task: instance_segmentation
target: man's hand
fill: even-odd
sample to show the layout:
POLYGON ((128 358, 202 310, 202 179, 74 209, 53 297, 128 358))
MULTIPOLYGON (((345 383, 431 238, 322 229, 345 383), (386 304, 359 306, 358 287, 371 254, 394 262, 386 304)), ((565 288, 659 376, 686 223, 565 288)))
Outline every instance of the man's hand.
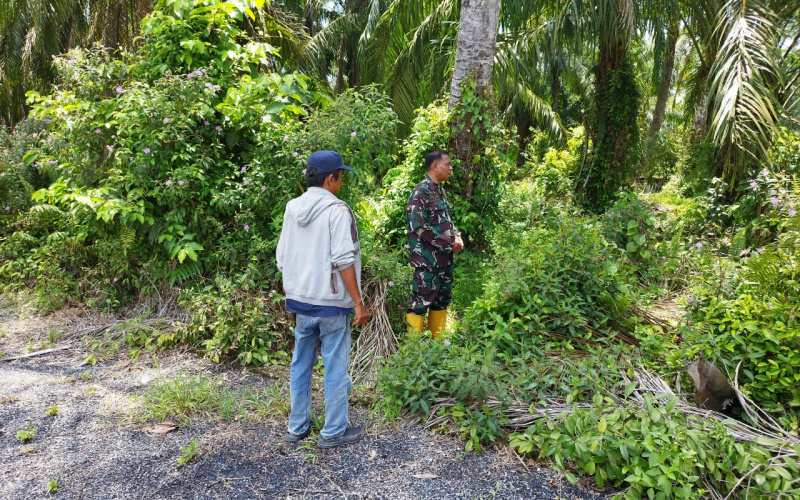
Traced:
POLYGON ((455 241, 453 248, 453 252, 459 252, 464 248, 464 244, 463 241, 460 236, 456 236, 455 241))
POLYGON ((353 319, 353 326, 360 325, 364 325, 368 322, 369 316, 367 311, 363 304, 357 282, 357 277, 355 271, 355 267, 351 265, 346 268, 340 270, 340 274, 347 290, 350 296, 355 303, 355 313, 353 319))
POLYGON ((369 317, 368 313, 366 309, 360 301, 355 307, 355 313, 353 319, 352 326, 356 326, 358 325, 362 326, 367 324, 369 317))

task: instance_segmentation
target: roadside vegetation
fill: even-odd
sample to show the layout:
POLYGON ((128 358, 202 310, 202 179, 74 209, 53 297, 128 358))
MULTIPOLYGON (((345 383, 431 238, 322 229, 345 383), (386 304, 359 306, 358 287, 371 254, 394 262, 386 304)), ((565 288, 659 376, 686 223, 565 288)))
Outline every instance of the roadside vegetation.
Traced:
MULTIPOLYGON (((7 96, 0 102, 8 128, 0 127, 0 281, 5 299, 32 305, 42 315, 76 303, 127 318, 86 338, 89 366, 121 352, 134 359, 143 352, 188 345, 213 361, 258 366, 289 363, 293 338, 274 255, 286 202, 303 192, 305 160, 315 149, 336 149, 353 168, 340 195, 357 214, 364 261, 363 289, 373 320, 354 336, 352 372, 371 396, 372 411, 392 419, 407 415, 462 438, 467 452, 502 445, 564 471, 571 482, 590 476, 597 487, 627 498, 796 498, 800 493, 800 176, 796 82, 800 67, 795 18, 781 17, 791 5, 759 5, 757 14, 771 15, 773 32, 739 33, 747 43, 774 43, 758 54, 781 52, 784 71, 777 80, 750 74, 756 86, 737 90, 729 70, 707 60, 737 61, 727 38, 710 54, 697 7, 682 6, 688 35, 675 42, 666 93, 671 112, 659 108, 671 25, 646 24, 655 33, 630 42, 604 88, 597 64, 610 57, 606 40, 565 43, 544 31, 587 21, 559 17, 558 8, 535 13, 503 5, 493 91, 485 94, 474 78, 461 81, 459 103, 449 107, 436 69, 447 61, 432 46, 434 23, 454 31, 452 1, 411 13, 396 2, 376 18, 360 19, 348 1, 344 11, 291 13, 283 3, 163 0, 137 25, 141 37, 127 47, 85 43, 48 59, 53 85, 29 85, 24 104, 7 96), (443 339, 407 335, 403 320, 412 278, 405 251, 405 206, 410 189, 424 176, 423 157, 429 150, 458 146, 469 131, 467 154, 454 158, 454 177, 447 187, 455 223, 464 235, 467 249, 456 257, 453 322, 443 339), (738 391, 737 407, 723 416, 693 405, 694 385, 684 367, 700 357, 717 366, 738 391), (543 68, 554 78, 525 89, 512 83, 543 68), (771 122, 741 117, 767 101, 771 122), (409 58, 428 69, 426 76, 405 72, 409 58), (362 33, 346 33, 345 19, 370 26, 362 33), (536 33, 522 30, 512 14, 538 26, 536 33), (548 39, 554 54, 528 54, 548 39), (624 138, 602 131, 625 125, 624 138), (733 105, 723 95, 740 96, 733 105)), ((254 419, 286 413, 286 395, 227 389, 211 378, 183 373, 149 387, 135 416, 141 420, 184 422, 203 415, 254 419)), ((194 440, 181 449, 180 466, 199 453, 194 440)), ((17 430, 21 444, 34 438, 35 428, 17 430)), ((53 348, 61 341, 54 332, 41 348, 53 348)), ((54 402, 46 414, 59 415, 54 402)))

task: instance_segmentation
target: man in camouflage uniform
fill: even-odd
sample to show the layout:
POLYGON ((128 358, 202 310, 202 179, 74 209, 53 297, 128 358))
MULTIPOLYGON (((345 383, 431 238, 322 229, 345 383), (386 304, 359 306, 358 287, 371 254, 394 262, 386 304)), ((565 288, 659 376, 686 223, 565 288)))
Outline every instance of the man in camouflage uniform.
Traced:
POLYGON ((411 306, 406 317, 410 334, 413 330, 422 331, 425 314, 430 310, 428 317, 428 328, 436 338, 446 327, 447 308, 450 303, 453 277, 453 253, 463 249, 463 242, 452 221, 444 189, 441 184, 452 175, 452 167, 449 155, 442 150, 435 150, 426 155, 426 166, 427 174, 424 180, 414 187, 409 198, 406 210, 407 220, 407 239, 411 262, 414 272, 411 306))

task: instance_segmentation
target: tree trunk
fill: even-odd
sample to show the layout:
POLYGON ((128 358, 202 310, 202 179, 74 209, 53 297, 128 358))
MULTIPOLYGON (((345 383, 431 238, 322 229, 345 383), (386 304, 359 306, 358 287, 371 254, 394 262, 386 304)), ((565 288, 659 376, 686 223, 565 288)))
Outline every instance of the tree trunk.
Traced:
POLYGON ((635 157, 639 139, 637 120, 640 95, 635 79, 633 67, 628 58, 630 35, 633 28, 632 17, 633 7, 632 0, 616 0, 615 19, 601 23, 604 27, 600 31, 598 62, 595 68, 595 112, 593 132, 593 155, 591 168, 585 182, 585 206, 599 213, 610 206, 619 190, 631 182, 637 163, 635 157))
POLYGON ((461 9, 457 44, 457 48, 450 93, 449 108, 452 109, 460 99, 461 94, 460 83, 472 74, 476 82, 478 95, 482 94, 491 82, 496 44, 496 38, 500 7, 500 0, 463 0, 461 9))
POLYGON ((558 114, 560 95, 560 65, 561 55, 560 47, 557 47, 556 52, 550 66, 551 78, 551 89, 552 93, 551 106, 553 112, 558 114))
POLYGON ((345 41, 343 36, 340 41, 338 53, 337 76, 335 91, 336 94, 339 94, 344 91, 345 87, 344 79, 345 71, 345 53, 346 55, 345 46, 345 41))
MULTIPOLYGON (((472 76, 476 85, 475 94, 478 99, 486 99, 486 91, 490 84, 493 70, 500 5, 500 0, 463 0, 460 16, 456 55, 450 92, 449 109, 454 109, 461 99, 461 83, 472 76)), ((479 147, 472 128, 463 118, 455 122, 455 129, 449 145, 451 152, 463 162, 461 194, 471 196, 473 181, 470 176, 472 169, 472 159, 479 147)))
POLYGON ((658 91, 657 98, 652 120, 648 130, 648 137, 652 137, 659 132, 663 122, 671 83, 671 79, 674 68, 675 54, 676 45, 679 33, 678 23, 676 22, 669 28, 668 35, 668 45, 658 91))

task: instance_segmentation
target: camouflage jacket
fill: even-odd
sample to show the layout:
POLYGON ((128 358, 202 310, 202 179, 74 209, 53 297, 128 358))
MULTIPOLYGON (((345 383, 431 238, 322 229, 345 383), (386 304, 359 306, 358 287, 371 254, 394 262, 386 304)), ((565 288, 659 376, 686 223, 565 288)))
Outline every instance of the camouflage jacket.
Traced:
POLYGON ((445 190, 427 177, 413 189, 409 198, 406 209, 407 225, 407 239, 412 267, 444 267, 453 264, 453 254, 452 250, 456 237, 461 234, 456 230, 452 221, 446 195, 445 190))

